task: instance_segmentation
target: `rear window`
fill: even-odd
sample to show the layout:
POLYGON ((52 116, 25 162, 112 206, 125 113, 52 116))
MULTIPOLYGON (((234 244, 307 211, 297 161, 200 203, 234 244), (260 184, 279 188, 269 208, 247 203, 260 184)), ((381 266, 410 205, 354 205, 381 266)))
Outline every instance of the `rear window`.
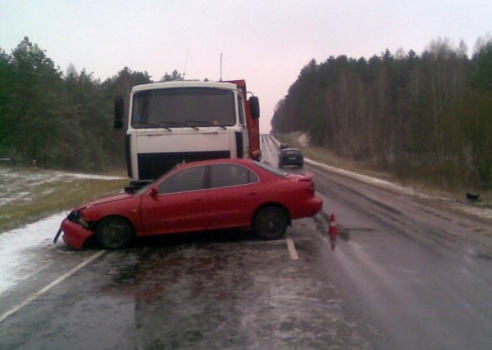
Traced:
POLYGON ((239 165, 233 164, 217 164, 210 167, 211 174, 210 179, 210 188, 215 188, 235 186, 243 185, 253 183, 258 181, 257 176, 245 167, 239 165))
POLYGON ((296 149, 285 149, 281 151, 282 154, 287 155, 299 155, 300 153, 300 151, 296 149))

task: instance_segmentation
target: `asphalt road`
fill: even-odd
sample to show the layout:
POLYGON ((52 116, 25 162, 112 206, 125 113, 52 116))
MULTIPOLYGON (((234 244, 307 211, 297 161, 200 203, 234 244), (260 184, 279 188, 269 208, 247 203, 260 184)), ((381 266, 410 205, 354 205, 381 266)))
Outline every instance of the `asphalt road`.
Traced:
MULTIPOLYGON (((285 239, 273 242, 260 241, 249 231, 204 232, 199 234, 163 237, 139 242, 129 249, 120 251, 104 251, 97 247, 78 252, 71 251, 61 244, 38 252, 51 262, 31 276, 0 295, 0 349, 357 349, 489 349, 492 342, 492 254, 487 240, 492 233, 492 224, 460 213, 455 207, 442 202, 415 196, 391 187, 338 174, 317 165, 306 164, 302 172, 314 172, 317 191, 324 199, 324 211, 315 217, 295 221, 285 239), (340 235, 334 252, 326 234, 331 213, 335 215, 340 235)), ((262 136, 264 158, 276 165, 277 145, 269 138, 262 136)))
POLYGON ((378 349, 490 349, 492 342, 492 221, 469 216, 461 211, 463 204, 409 194, 407 190, 368 181, 363 181, 333 172, 328 173, 325 167, 307 167, 315 173, 317 189, 323 195, 325 202, 324 212, 336 213, 342 240, 337 249, 333 279, 342 292, 344 299, 344 310, 358 320, 358 325, 371 345, 378 349))

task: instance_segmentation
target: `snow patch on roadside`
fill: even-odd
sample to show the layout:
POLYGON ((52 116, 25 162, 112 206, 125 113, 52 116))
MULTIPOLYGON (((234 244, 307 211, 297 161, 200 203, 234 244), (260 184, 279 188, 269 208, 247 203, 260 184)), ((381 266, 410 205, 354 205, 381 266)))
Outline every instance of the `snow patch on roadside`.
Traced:
POLYGON ((383 180, 372 177, 365 175, 363 175, 342 169, 323 164, 312 160, 305 157, 306 162, 313 165, 330 170, 330 171, 345 175, 359 180, 368 183, 376 184, 384 187, 396 189, 411 194, 416 194, 415 190, 411 188, 403 187, 399 185, 383 180))
MULTIPOLYGON (((406 187, 387 181, 353 172, 338 168, 314 161, 308 158, 304 158, 305 162, 309 164, 314 165, 320 168, 324 168, 334 172, 348 176, 370 184, 374 184, 379 186, 388 188, 412 195, 422 198, 437 199, 436 195, 427 194, 414 189, 410 187, 406 187)), ((473 206, 465 202, 461 202, 448 198, 442 197, 441 200, 453 204, 458 209, 464 212, 486 219, 492 219, 492 209, 473 206)), ((295 136, 298 143, 302 145, 305 142, 307 146, 309 143, 309 138, 306 134, 292 133, 291 135, 295 136)), ((280 143, 274 136, 269 135, 270 139, 279 147, 280 143)))
MULTIPOLYGON (((32 193, 29 189, 45 184, 48 184, 61 181, 70 183, 72 181, 77 179, 112 180, 120 180, 126 178, 114 176, 97 175, 78 173, 70 173, 58 171, 49 171, 33 168, 28 170, 24 169, 20 171, 14 168, 0 168, 0 207, 17 200, 27 202, 31 200, 32 193)), ((49 188, 47 191, 51 191, 49 188)))
POLYGON ((55 174, 60 177, 65 178, 70 178, 70 177, 74 179, 86 179, 105 180, 119 180, 126 179, 125 177, 113 176, 100 175, 86 174, 78 173, 74 173, 56 172, 55 174))
MULTIPOLYGON (((0 295, 17 284, 36 275, 38 271, 45 268, 54 262, 55 258, 53 254, 54 247, 53 241, 62 221, 69 212, 62 212, 25 226, 9 231, 1 232, 0 237, 0 295)), ((36 168, 21 169, 0 167, 0 211, 11 203, 16 201, 29 202, 35 200, 34 190, 43 185, 58 182, 64 182, 69 183, 77 179, 112 180, 120 180, 124 177, 108 176, 45 170, 36 168)), ((49 186, 43 189, 42 194, 50 194, 54 190, 49 186)), ((65 245, 60 238, 58 245, 65 245)))
POLYGON ((475 207, 463 204, 460 204, 459 209, 461 210, 480 217, 488 219, 492 219, 492 209, 475 207))
POLYGON ((306 147, 309 146, 309 136, 308 136, 305 134, 301 134, 297 139, 298 144, 302 147, 306 147))
MULTIPOLYGON (((367 183, 371 183, 379 186, 388 188, 423 198, 437 198, 437 197, 417 191, 415 189, 408 187, 404 187, 400 185, 390 182, 365 175, 363 175, 327 165, 305 158, 305 162, 316 166, 322 168, 354 178, 367 183)), ((462 211, 467 212, 476 216, 488 219, 492 219, 492 210, 487 208, 480 208, 467 205, 464 203, 460 203, 447 198, 440 198, 444 201, 450 202, 462 211)))
POLYGON ((39 221, 20 228, 5 232, 0 235, 0 295, 13 286, 34 275, 41 269, 52 263, 54 258, 48 252, 53 249, 53 240, 62 221, 66 216, 67 212, 56 214, 39 221))

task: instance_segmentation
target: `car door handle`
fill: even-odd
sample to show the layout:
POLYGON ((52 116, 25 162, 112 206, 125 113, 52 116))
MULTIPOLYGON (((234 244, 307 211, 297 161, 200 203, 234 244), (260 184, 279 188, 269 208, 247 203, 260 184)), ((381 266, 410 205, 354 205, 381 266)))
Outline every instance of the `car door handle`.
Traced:
POLYGON ((197 199, 193 199, 192 202, 200 202, 203 200, 199 198, 195 198, 197 199))
POLYGON ((247 194, 252 196, 253 195, 258 195, 258 192, 250 192, 247 194))

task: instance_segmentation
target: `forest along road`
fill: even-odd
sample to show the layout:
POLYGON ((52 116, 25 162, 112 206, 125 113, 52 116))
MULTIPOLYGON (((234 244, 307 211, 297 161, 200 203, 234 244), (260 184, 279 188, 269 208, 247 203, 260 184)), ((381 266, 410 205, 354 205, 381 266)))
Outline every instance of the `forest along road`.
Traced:
MULTIPOLYGON (((332 279, 344 298, 344 311, 357 321, 358 328, 376 349, 489 349, 492 342, 492 224, 490 217, 474 217, 463 211, 467 205, 423 196, 417 196, 410 191, 384 182, 338 171, 333 172, 327 167, 308 161, 304 169, 294 171, 301 172, 311 171, 315 173, 316 190, 324 199, 324 217, 318 215, 315 219, 324 227, 328 219, 327 215, 335 214, 340 236, 333 256, 325 255, 326 261, 317 265, 332 279)), ((273 142, 269 137, 264 142, 273 142)))
MULTIPOLYGON (((9 277, 12 282, 0 293, 0 349, 64 349, 69 345, 71 349, 99 348, 146 349, 162 348, 193 349, 227 348, 236 349, 489 349, 492 342, 492 277, 491 220, 463 214, 454 204, 415 195, 391 185, 346 174, 307 161, 304 169, 285 169, 294 172, 314 172, 317 192, 324 200, 323 212, 314 217, 295 221, 284 240, 269 242, 259 241, 248 231, 211 232, 141 241, 128 249, 119 251, 104 251, 96 247, 79 252, 70 250, 61 243, 54 246, 49 243, 58 228, 59 221, 48 229, 53 233, 44 241, 21 252, 31 259, 21 278, 9 277), (335 215, 340 236, 333 252, 326 234, 331 213, 335 215)), ((265 160, 274 166, 277 161, 278 145, 272 138, 262 135, 262 149, 265 160)), ((0 255, 7 251, 8 239, 0 240, 0 255)))

